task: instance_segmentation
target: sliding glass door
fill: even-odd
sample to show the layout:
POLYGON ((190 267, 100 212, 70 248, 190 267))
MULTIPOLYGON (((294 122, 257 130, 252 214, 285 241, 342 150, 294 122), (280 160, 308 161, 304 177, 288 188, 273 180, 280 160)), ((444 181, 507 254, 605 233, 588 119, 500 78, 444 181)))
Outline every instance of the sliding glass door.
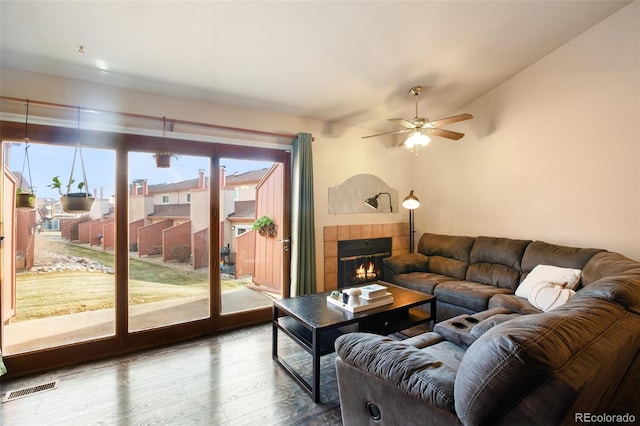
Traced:
POLYGON ((221 330, 270 320, 273 299, 288 296, 289 274, 289 196, 290 152, 279 150, 174 139, 45 126, 36 127, 28 144, 31 174, 23 168, 25 148, 20 127, 2 122, 3 136, 0 232, 3 237, 0 280, 1 348, 4 359, 15 373, 71 363, 177 341, 221 330), (74 156, 84 164, 76 163, 73 186, 85 181, 94 203, 85 211, 62 206, 74 156), (17 208, 18 192, 35 189, 35 209, 17 208), (256 222, 268 217, 273 227, 259 230, 256 222), (160 153, 169 153, 170 166, 158 164, 160 153), (75 149, 79 134, 86 143, 78 156, 75 149))
POLYGON ((3 354, 8 355, 66 345, 115 335, 115 299, 114 246, 116 231, 114 216, 115 203, 114 192, 115 152, 107 149, 81 148, 82 162, 74 146, 59 146, 37 143, 20 143, 4 142, 3 146, 4 160, 2 189, 3 197, 3 213, 2 234, 5 238, 2 253, 2 278, 3 354), (85 212, 66 207, 65 199, 71 200, 74 193, 92 201, 85 212), (33 205, 20 205, 20 194, 35 193, 33 205), (82 186, 89 185, 90 197, 77 188, 79 182, 82 186), (70 179, 74 155, 76 155, 75 175, 70 179), (73 179, 71 194, 67 195, 66 184, 73 179), (55 188, 56 180, 63 183, 62 188, 55 188), (82 170, 83 164, 86 170, 86 185, 82 170))
POLYGON ((221 314, 226 315, 271 307, 274 299, 282 297, 283 279, 283 252, 286 242, 284 237, 283 182, 283 163, 266 161, 260 162, 241 159, 220 158, 220 180, 220 268, 221 314))
POLYGON ((210 318, 210 264, 209 260, 210 216, 210 157, 172 154, 160 159, 160 154, 129 152, 128 233, 129 239, 128 310, 128 330, 134 332, 210 318), (156 162, 163 160, 171 162, 157 168, 156 162))

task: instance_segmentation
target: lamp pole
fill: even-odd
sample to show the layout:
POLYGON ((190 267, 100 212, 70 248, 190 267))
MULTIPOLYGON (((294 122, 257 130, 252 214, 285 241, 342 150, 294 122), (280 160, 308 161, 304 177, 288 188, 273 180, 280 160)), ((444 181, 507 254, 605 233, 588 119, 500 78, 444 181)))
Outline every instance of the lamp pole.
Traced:
POLYGON ((410 248, 410 253, 414 253, 415 248, 414 245, 415 245, 414 238, 415 231, 414 226, 414 210, 416 209, 409 209, 409 228, 410 248))

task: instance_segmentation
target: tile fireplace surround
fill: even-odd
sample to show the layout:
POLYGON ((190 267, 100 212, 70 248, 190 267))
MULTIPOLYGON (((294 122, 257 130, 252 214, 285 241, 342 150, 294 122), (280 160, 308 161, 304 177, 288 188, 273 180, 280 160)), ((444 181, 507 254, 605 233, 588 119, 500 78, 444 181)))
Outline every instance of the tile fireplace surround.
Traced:
POLYGON ((389 224, 338 225, 337 226, 324 226, 324 290, 327 291, 336 289, 338 285, 337 280, 338 274, 337 270, 338 264, 338 241, 353 240, 388 237, 392 237, 392 255, 404 254, 409 252, 409 223, 391 223, 389 224))

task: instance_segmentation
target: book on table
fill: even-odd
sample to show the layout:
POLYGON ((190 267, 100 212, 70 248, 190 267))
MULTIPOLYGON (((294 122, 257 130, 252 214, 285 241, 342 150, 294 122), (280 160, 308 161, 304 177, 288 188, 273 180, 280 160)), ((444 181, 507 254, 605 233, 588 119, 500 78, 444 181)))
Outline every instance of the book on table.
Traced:
POLYGON ((386 296, 388 294, 387 287, 379 284, 369 284, 359 288, 361 291, 361 296, 368 300, 386 296))
POLYGON ((393 295, 392 294, 392 293, 386 291, 383 293, 377 293, 377 295, 373 297, 368 296, 363 294, 360 297, 361 299, 366 301, 369 302, 375 301, 379 299, 386 298, 393 295))
POLYGON ((393 297, 390 292, 388 296, 379 297, 375 299, 371 300, 367 300, 360 297, 359 303, 355 305, 351 305, 342 301, 341 298, 335 298, 330 295, 327 296, 327 300, 329 303, 339 307, 353 313, 356 313, 383 306, 391 304, 395 301, 393 297))

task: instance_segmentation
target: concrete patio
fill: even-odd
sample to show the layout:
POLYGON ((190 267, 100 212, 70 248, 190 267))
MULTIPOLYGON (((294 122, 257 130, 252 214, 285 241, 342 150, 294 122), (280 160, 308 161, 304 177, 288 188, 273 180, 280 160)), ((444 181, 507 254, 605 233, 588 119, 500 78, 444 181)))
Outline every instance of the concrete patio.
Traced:
MULTIPOLYGON (((114 335, 115 313, 114 309, 99 310, 12 323, 4 326, 4 344, 3 353, 6 355, 19 353, 114 335)), ((207 297, 188 297, 173 300, 136 305, 131 306, 129 325, 131 330, 143 330, 166 325, 182 323, 209 317, 209 303, 207 297)), ((274 299, 269 294, 246 288, 222 293, 222 315, 271 306, 274 299)))

